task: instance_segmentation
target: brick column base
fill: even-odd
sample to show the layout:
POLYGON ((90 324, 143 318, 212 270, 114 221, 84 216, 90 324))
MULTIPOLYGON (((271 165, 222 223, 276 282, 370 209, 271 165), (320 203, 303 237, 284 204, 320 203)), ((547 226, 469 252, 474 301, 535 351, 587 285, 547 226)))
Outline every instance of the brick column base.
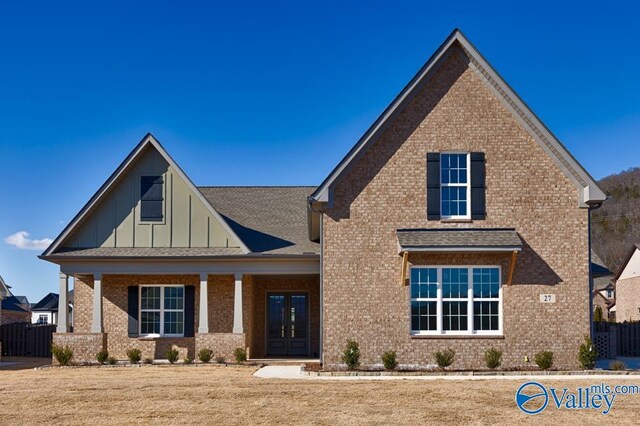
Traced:
MULTIPOLYGON (((99 351, 106 349, 107 345, 107 333, 53 333, 53 343, 62 346, 69 346, 73 351, 73 357, 71 361, 72 364, 92 363, 97 362, 96 355, 99 351)), ((56 365, 57 361, 53 357, 53 364, 56 365)))
MULTIPOLYGON (((214 358, 222 356, 227 361, 234 362, 234 352, 236 348, 246 348, 245 339, 245 334, 223 333, 209 333, 205 334, 199 333, 196 336, 196 358, 198 352, 202 349, 206 348, 212 350, 214 354, 214 358)), ((249 355, 247 349, 247 357, 249 355)))

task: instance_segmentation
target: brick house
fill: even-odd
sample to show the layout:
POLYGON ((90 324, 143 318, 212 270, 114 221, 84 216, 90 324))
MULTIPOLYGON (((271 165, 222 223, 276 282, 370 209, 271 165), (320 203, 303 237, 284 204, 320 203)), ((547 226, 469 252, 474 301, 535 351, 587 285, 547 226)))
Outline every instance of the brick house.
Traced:
POLYGON ((598 255, 592 250, 591 272, 593 281, 592 300, 592 305, 595 313, 596 307, 600 307, 603 316, 603 320, 608 321, 615 321, 616 306, 615 299, 615 285, 613 281, 614 276, 598 255))
POLYGON ((73 345, 78 359, 91 359, 102 347, 121 359, 129 347, 139 347, 145 356, 162 358, 167 347, 179 347, 182 356, 193 357, 199 348, 208 347, 228 358, 235 347, 247 348, 250 358, 289 356, 319 357, 327 368, 338 368, 346 338, 360 342, 363 365, 379 365, 382 352, 395 349, 401 364, 419 366, 433 365, 432 352, 450 347, 457 351, 456 368, 480 368, 484 351, 491 346, 503 350, 504 367, 521 367, 540 350, 554 350, 558 368, 575 368, 578 344, 589 331, 590 307, 589 211, 606 199, 597 184, 503 80, 459 30, 453 32, 319 187, 196 187, 152 135, 147 135, 41 257, 60 265, 60 295, 67 294, 69 277, 75 277, 75 333, 69 333, 61 315, 55 341, 73 345))
POLYGON ((615 302, 615 307, 616 311, 615 316, 617 322, 632 321, 640 321, 640 244, 635 244, 630 249, 614 277, 616 297, 615 302))

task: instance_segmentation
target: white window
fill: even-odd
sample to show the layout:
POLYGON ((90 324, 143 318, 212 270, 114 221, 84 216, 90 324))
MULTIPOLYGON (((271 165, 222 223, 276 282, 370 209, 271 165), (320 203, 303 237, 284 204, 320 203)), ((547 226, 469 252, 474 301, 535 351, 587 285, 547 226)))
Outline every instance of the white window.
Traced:
POLYGON ((49 321, 48 316, 49 315, 44 314, 40 314, 38 317, 37 324, 48 324, 49 321))
POLYGON ((607 298, 611 299, 612 297, 613 299, 613 294, 614 294, 612 289, 607 289, 607 298))
POLYGON ((442 153, 440 156, 440 180, 441 202, 441 217, 445 219, 470 219, 470 157, 469 153, 442 153))
POLYGON ((184 335, 184 286, 140 286, 140 319, 139 324, 141 336, 169 336, 178 337, 184 335))
POLYGON ((411 333, 417 335, 459 334, 502 335, 502 296, 500 266, 444 266, 432 267, 412 266, 411 271, 411 333))

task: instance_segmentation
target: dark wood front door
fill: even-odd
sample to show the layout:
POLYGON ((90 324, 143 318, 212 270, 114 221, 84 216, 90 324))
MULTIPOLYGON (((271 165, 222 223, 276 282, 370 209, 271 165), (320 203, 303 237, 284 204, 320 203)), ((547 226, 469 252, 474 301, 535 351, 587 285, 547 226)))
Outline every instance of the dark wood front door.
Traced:
POLYGON ((269 293, 267 296, 267 356, 280 355, 307 356, 309 352, 308 294, 304 293, 269 293))

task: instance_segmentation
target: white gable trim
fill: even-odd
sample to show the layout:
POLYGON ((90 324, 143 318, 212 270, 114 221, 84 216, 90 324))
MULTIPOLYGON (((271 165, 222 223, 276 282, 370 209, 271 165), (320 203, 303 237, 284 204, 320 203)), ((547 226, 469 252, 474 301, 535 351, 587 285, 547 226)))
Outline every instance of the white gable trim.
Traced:
POLYGON ((228 224, 203 196, 193 183, 156 139, 152 134, 148 133, 126 158, 115 171, 99 189, 89 201, 72 220, 62 232, 45 251, 41 257, 45 257, 55 252, 60 246, 80 225, 99 203, 106 194, 123 175, 127 172, 130 167, 142 154, 149 145, 155 148, 186 184, 189 189, 193 192, 213 216, 229 234, 237 240, 237 242, 244 253, 250 253, 250 250, 231 228, 228 224))
POLYGON ((623 263, 620 268, 619 272, 615 280, 617 281, 631 278, 635 278, 640 276, 640 248, 634 245, 630 251, 627 255, 623 263))
POLYGON ((460 31, 456 28, 410 82, 387 108, 312 195, 310 199, 314 201, 331 203, 331 189, 349 167, 365 150, 370 145, 377 140, 388 123, 402 108, 412 96, 414 91, 428 79, 445 55, 452 51, 453 43, 458 42, 469 62, 496 95, 547 153, 574 184, 578 190, 579 205, 584 208, 591 204, 598 204, 606 199, 606 195, 599 187, 597 183, 510 87, 460 31))

